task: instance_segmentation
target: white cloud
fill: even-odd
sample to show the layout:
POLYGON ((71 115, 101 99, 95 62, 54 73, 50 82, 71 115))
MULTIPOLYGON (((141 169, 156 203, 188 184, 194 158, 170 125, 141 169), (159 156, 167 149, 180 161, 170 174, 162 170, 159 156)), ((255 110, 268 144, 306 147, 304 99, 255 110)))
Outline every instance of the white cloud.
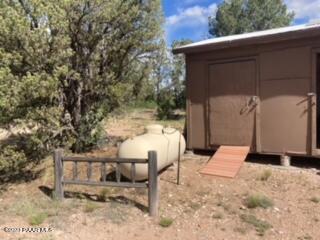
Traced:
MULTIPOLYGON (((177 14, 172 15, 167 17, 165 26, 166 32, 166 36, 168 43, 170 43, 177 38, 177 32, 179 32, 179 38, 190 38, 194 40, 200 40, 205 39, 208 35, 208 17, 215 14, 217 9, 217 4, 213 3, 207 7, 204 7, 197 5, 187 8, 182 8, 178 9, 177 14)), ((200 1, 198 0, 189 0, 192 1, 200 1)))
POLYGON ((293 10, 295 13, 295 18, 298 19, 303 19, 305 18, 310 20, 311 21, 320 18, 320 0, 286 0, 287 5, 289 10, 293 10))
POLYGON ((178 9, 178 13, 174 15, 170 16, 166 18, 166 26, 167 28, 171 27, 176 28, 184 26, 197 26, 205 24, 208 24, 208 17, 216 12, 217 6, 216 4, 212 4, 206 8, 197 5, 189 8, 183 9, 178 9))

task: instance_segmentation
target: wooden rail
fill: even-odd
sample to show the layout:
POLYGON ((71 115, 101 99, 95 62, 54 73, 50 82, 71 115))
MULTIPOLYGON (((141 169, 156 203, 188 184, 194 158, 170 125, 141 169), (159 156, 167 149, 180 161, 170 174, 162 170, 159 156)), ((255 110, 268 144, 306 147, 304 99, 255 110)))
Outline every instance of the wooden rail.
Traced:
POLYGON ((110 158, 77 157, 63 156, 63 152, 60 148, 54 151, 54 170, 55 168, 54 177, 55 177, 54 186, 55 197, 62 200, 64 197, 64 185, 69 184, 97 186, 123 187, 126 188, 148 188, 148 194, 149 216, 158 216, 158 200, 159 202, 158 183, 157 158, 157 153, 154 151, 148 151, 148 159, 132 159, 110 158), (136 174, 136 164, 148 164, 148 180, 144 182, 136 182, 135 178, 136 174), (124 163, 128 163, 131 164, 130 178, 131 182, 122 182, 121 179, 120 164, 124 163), (107 169, 107 164, 116 164, 116 177, 115 181, 106 181, 107 169), (92 178, 92 163, 100 163, 100 171, 101 181, 94 181, 92 178), (79 179, 78 172, 78 162, 87 163, 87 179, 79 179), (72 175, 72 179, 65 179, 64 174, 64 162, 73 162, 72 175))

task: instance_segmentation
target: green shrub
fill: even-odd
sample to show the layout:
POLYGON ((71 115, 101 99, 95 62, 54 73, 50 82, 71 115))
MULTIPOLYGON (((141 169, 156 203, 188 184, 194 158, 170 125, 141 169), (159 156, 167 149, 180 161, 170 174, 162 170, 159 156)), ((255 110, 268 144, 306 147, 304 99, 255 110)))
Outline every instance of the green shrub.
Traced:
POLYGON ((110 195, 110 190, 107 188, 103 188, 100 192, 98 196, 98 200, 102 201, 106 201, 108 196, 109 193, 110 195))
POLYGON ((48 216, 46 213, 40 212, 41 213, 32 214, 34 215, 30 216, 29 220, 29 224, 32 225, 39 225, 43 223, 44 221, 48 216))
POLYGON ((159 222, 159 225, 162 227, 166 228, 172 225, 173 221, 173 219, 164 217, 165 218, 161 218, 159 222))
POLYGON ((173 92, 169 89, 162 89, 159 94, 158 98, 158 102, 157 115, 160 120, 163 120, 170 119, 170 118, 173 114, 173 112, 175 108, 175 104, 173 92))
POLYGON ((246 198, 245 203, 248 208, 255 208, 259 207, 264 208, 272 207, 273 205, 273 201, 265 196, 260 194, 253 194, 255 195, 251 195, 246 198))
POLYGON ((147 101, 149 100, 144 101, 138 100, 140 101, 136 101, 133 105, 134 108, 150 109, 155 109, 157 106, 156 102, 152 100, 147 101))
POLYGON ((12 135, 8 138, 2 141, 0 145, 0 179, 3 183, 12 182, 17 182, 24 179, 24 181, 28 179, 30 180, 37 175, 33 168, 38 165, 43 158, 48 155, 50 149, 55 143, 48 140, 47 133, 41 132, 43 130, 39 129, 31 133, 12 135))
POLYGON ((258 235, 263 236, 268 229, 272 228, 272 225, 266 221, 261 220, 257 218, 253 215, 248 215, 244 214, 240 216, 240 217, 243 221, 254 226, 258 234, 258 235))
POLYGON ((0 159, 0 170, 1 172, 8 171, 13 171, 11 170, 17 169, 22 166, 24 166, 27 161, 25 154, 23 152, 19 152, 15 147, 16 146, 7 146, 1 150, 0 159))
POLYGON ((261 181, 266 181, 271 177, 272 173, 272 171, 268 169, 266 171, 265 169, 259 178, 261 181))
POLYGON ((6 179, 5 178, 12 176, 10 175, 18 174, 27 164, 27 159, 23 151, 19 151, 15 146, 9 146, 11 145, 7 146, 6 146, 0 150, 0 166, 1 180, 5 181, 6 179))

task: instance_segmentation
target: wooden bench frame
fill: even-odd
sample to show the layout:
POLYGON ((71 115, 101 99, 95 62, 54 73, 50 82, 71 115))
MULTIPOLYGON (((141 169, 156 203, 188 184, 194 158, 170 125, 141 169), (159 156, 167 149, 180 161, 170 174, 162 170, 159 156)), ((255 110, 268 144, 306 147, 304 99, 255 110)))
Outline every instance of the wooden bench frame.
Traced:
POLYGON ((98 186, 123 187, 126 188, 148 188, 148 197, 149 215, 153 217, 158 215, 159 196, 158 187, 157 153, 154 151, 148 151, 148 159, 132 159, 110 158, 77 157, 65 156, 63 154, 63 150, 58 149, 54 151, 53 160, 54 158, 54 193, 56 198, 60 200, 64 199, 64 185, 69 184, 81 185, 98 186), (136 168, 135 169, 136 164, 148 164, 148 180, 144 182, 135 182, 136 168), (131 163, 131 182, 121 182, 120 163, 131 163), (116 181, 106 181, 106 164, 112 164, 116 164, 116 181), (78 178, 78 162, 87 162, 87 179, 83 180, 78 178), (100 163, 101 177, 101 181, 92 181, 92 163, 100 163), (63 173, 64 162, 73 162, 72 179, 65 179, 63 173))

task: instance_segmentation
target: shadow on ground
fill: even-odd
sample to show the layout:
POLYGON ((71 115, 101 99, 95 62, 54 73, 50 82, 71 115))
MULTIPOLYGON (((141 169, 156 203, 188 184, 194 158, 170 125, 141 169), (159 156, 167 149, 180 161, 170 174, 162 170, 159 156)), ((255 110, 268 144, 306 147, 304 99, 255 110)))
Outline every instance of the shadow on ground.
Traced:
MULTIPOLYGON (((119 196, 115 196, 101 197, 100 195, 96 194, 92 194, 80 192, 70 191, 66 191, 64 192, 64 196, 65 198, 76 199, 85 199, 90 201, 99 202, 112 203, 116 203, 124 205, 129 205, 133 206, 137 208, 143 212, 148 212, 148 207, 144 206, 144 205, 126 197, 121 195, 119 196)), ((46 186, 40 186, 39 189, 46 195, 51 198, 53 197, 54 193, 53 189, 46 186)))
POLYGON ((32 170, 34 169, 29 170, 21 169, 21 170, 15 173, 0 173, 0 191, 4 191, 7 190, 7 189, 10 184, 14 184, 30 182, 37 179, 42 175, 43 171, 43 169, 41 170, 32 170))
MULTIPOLYGON (((291 166, 306 169, 315 169, 320 170, 320 160, 319 158, 309 157, 301 157, 303 156, 296 157, 296 156, 291 158, 291 166)), ((255 154, 251 154, 247 157, 246 161, 261 164, 265 164, 276 165, 280 166, 280 156, 278 155, 269 155, 255 154)))
MULTIPOLYGON (((280 166, 280 156, 278 155, 253 154, 249 154, 246 160, 246 162, 248 162, 266 165, 271 165, 280 166)), ((291 158, 291 166, 298 167, 298 168, 311 169, 311 168, 315 169, 320 170, 320 158, 308 157, 296 157, 296 156, 291 158)), ((193 152, 196 153, 194 154, 209 156, 213 156, 215 152, 216 151, 210 151, 198 150, 193 152)), ((320 171, 318 174, 320 175, 320 171)))

